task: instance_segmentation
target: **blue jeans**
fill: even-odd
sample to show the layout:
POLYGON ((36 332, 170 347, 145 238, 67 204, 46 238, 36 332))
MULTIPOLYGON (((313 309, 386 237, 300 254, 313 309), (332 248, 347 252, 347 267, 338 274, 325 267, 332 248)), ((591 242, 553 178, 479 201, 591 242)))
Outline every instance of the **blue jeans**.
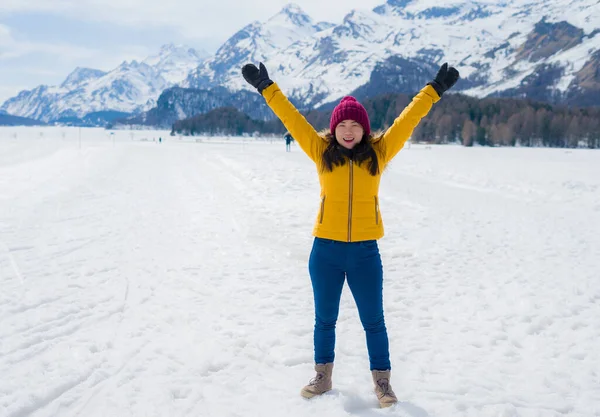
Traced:
POLYGON ((329 363, 334 361, 335 337, 335 330, 342 290, 346 278, 357 306, 361 322, 366 334, 366 340, 371 370, 386 370, 391 369, 389 357, 389 345, 383 310, 383 271, 377 241, 373 240, 349 243, 319 238, 315 238, 309 260, 309 269, 313 290, 315 310, 314 343, 314 363, 329 363))

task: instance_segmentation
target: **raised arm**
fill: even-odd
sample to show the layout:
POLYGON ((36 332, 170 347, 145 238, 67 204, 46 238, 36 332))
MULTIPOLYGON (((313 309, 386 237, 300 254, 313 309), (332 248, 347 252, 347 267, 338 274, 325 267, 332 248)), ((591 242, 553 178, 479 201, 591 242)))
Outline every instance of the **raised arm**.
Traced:
POLYGON ((246 64, 242 69, 242 73, 246 81, 255 87, 258 91, 265 99, 268 105, 281 121, 306 154, 316 163, 320 160, 320 156, 323 152, 325 143, 323 139, 319 136, 314 128, 286 97, 275 83, 269 78, 268 73, 264 65, 261 62, 258 69, 254 64, 246 64))
POLYGON ((404 146, 423 117, 428 114, 434 103, 439 101, 444 92, 453 86, 459 78, 459 73, 454 67, 448 67, 446 62, 440 68, 434 80, 429 83, 414 97, 412 101, 395 120, 392 126, 385 132, 381 141, 381 145, 385 152, 386 159, 385 163, 389 162, 404 146))

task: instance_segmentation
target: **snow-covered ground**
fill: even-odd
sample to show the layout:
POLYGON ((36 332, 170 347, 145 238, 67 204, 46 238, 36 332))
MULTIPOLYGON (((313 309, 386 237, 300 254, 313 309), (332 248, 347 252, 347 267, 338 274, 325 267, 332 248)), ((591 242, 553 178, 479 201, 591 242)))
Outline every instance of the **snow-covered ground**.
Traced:
POLYGON ((413 146, 402 151, 382 179, 381 207, 388 235, 379 242, 384 263, 386 320, 390 336, 394 388, 402 402, 392 409, 379 410, 372 389, 363 333, 350 292, 345 287, 340 315, 333 392, 308 402, 298 392, 312 376, 312 295, 307 269, 312 225, 318 209, 318 181, 312 164, 296 145, 288 154, 282 141, 235 139, 181 140, 160 132, 46 128, 1 128, 0 133, 0 417, 43 416, 176 416, 213 417, 290 416, 515 417, 600 416, 600 152, 586 150, 438 147, 413 146))

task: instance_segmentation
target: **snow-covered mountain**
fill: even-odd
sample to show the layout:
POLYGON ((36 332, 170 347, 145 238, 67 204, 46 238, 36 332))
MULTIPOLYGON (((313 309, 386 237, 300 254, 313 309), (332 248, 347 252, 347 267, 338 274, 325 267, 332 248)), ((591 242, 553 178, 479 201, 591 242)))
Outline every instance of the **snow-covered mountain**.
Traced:
POLYGON ((6 101, 1 108, 11 114, 47 121, 75 118, 82 118, 89 113, 105 111, 114 111, 126 113, 135 113, 151 108, 156 102, 162 91, 184 80, 189 72, 196 67, 207 55, 201 54, 190 48, 170 44, 162 47, 157 55, 151 56, 140 62, 134 60, 129 62, 125 61, 116 68, 108 72, 85 68, 76 68, 60 86, 39 86, 34 89, 20 92, 17 96, 6 101))
MULTIPOLYGON (((240 76, 240 68, 247 62, 268 61, 278 54, 290 49, 292 45, 307 39, 312 39, 313 35, 335 26, 331 23, 323 22, 316 23, 295 4, 289 4, 278 13, 263 23, 256 21, 251 23, 239 31, 226 41, 218 50, 214 56, 204 61, 202 65, 192 72, 182 86, 197 88, 211 88, 217 85, 225 86, 231 90, 245 89, 244 81, 240 76)), ((277 70, 284 71, 287 69, 282 67, 277 70)))
MULTIPOLYGON (((207 59, 189 75, 182 85, 185 89, 174 88, 166 90, 160 97, 156 107, 139 115, 118 122, 124 124, 131 123, 149 124, 162 127, 169 126, 175 120, 190 117, 199 113, 204 113, 221 106, 232 106, 256 119, 264 120, 272 117, 272 113, 265 105, 263 100, 256 100, 255 92, 247 89, 247 85, 241 76, 240 69, 246 62, 258 62, 287 49, 306 39, 311 39, 313 35, 336 26, 328 22, 315 22, 295 4, 289 4, 265 22, 252 22, 228 39, 218 50, 214 56, 207 59)), ((277 70, 286 71, 283 66, 277 70)))
POLYGON ((179 84, 187 77, 191 70, 195 69, 202 60, 208 58, 209 54, 206 52, 198 52, 192 48, 168 44, 161 47, 159 53, 144 59, 143 63, 153 67, 166 81, 172 85, 179 84))
POLYGON ((87 82, 101 77, 107 74, 106 72, 100 70, 88 68, 82 68, 78 67, 64 80, 60 87, 70 90, 72 90, 83 84, 87 82))
POLYGON ((462 78, 454 90, 477 96, 500 95, 521 96, 554 101, 571 99, 574 105, 583 91, 600 91, 600 74, 592 72, 598 59, 594 53, 600 49, 600 8, 597 0, 475 0, 389 0, 372 10, 355 10, 346 15, 340 25, 319 27, 297 6, 289 6, 264 23, 254 22, 231 37, 219 50, 215 57, 208 60, 188 77, 184 85, 197 88, 207 88, 218 85, 232 90, 251 89, 240 75, 240 67, 247 62, 264 62, 275 80, 302 105, 308 107, 322 105, 357 89, 366 93, 378 90, 404 92, 413 92, 434 75, 440 63, 447 61, 459 68, 462 78))
MULTIPOLYGON (((139 62, 126 62, 108 73, 78 68, 58 87, 41 86, 8 100, 1 108, 15 115, 31 117, 47 121, 67 117, 80 117, 88 113, 108 110, 135 113, 150 109, 164 90, 176 85, 196 90, 169 96, 169 117, 176 113, 185 116, 208 110, 220 103, 237 102, 224 95, 252 89, 242 78, 240 69, 247 62, 264 62, 272 77, 301 108, 310 108, 331 103, 349 92, 363 98, 386 92, 412 93, 432 78, 440 64, 447 61, 460 70, 462 78, 453 90, 480 97, 491 96, 527 97, 538 100, 576 105, 600 105, 600 8, 596 0, 388 0, 372 10, 354 10, 345 15, 341 23, 315 22, 295 4, 290 4, 264 22, 252 22, 229 38, 212 57, 206 58, 187 48, 167 45, 156 55, 139 62), (199 109, 190 103, 200 103, 202 98, 191 98, 195 93, 212 98, 199 109), (177 103, 179 96, 186 102, 177 103)), ((160 119, 158 110, 150 119, 160 119)))
POLYGON ((125 118, 117 118, 111 125, 119 126, 128 125, 148 125, 167 129, 172 127, 173 122, 199 114, 206 113, 214 109, 224 107, 233 107, 244 113, 254 120, 267 120, 273 117, 272 111, 265 104, 264 99, 253 91, 243 90, 233 93, 223 87, 201 90, 188 88, 174 87, 164 91, 159 98, 155 107, 138 115, 125 118))

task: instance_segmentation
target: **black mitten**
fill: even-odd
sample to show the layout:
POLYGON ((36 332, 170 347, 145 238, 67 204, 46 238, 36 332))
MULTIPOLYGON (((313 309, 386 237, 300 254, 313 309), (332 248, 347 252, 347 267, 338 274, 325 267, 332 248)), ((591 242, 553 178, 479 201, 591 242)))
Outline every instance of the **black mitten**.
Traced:
POLYGON ((427 84, 430 85, 434 88, 440 97, 441 97, 443 93, 449 89, 456 83, 460 76, 458 71, 453 67, 448 67, 448 63, 444 63, 440 68, 434 80, 427 84))
POLYGON ((264 89, 274 82, 269 78, 268 73, 263 63, 261 62, 258 69, 254 64, 246 64, 242 69, 242 74, 245 80, 250 84, 257 89, 261 95, 264 89))

